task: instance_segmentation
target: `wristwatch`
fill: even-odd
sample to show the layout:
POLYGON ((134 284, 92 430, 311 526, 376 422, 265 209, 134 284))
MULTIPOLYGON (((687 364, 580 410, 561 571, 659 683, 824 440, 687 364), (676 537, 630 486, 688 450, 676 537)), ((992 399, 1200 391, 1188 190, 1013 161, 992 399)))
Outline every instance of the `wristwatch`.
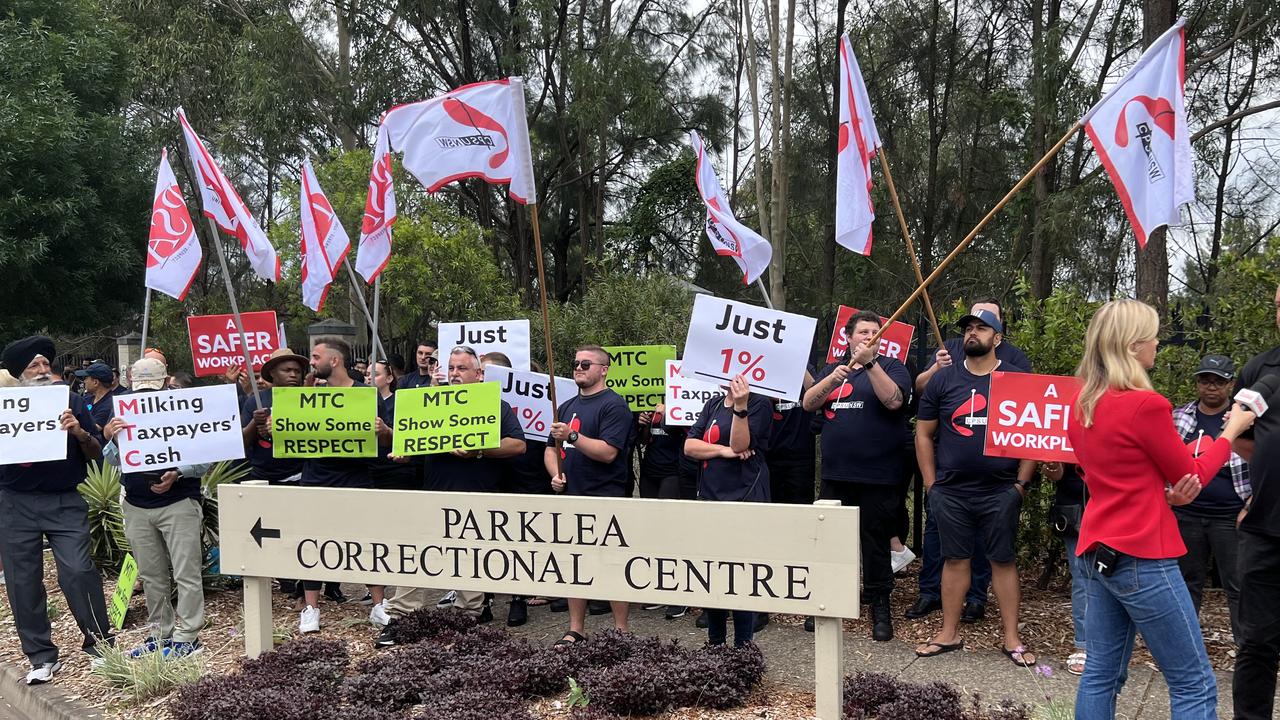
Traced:
POLYGON ((576 443, 581 435, 576 431, 571 431, 567 437, 567 442, 572 443, 576 443))
POLYGON ((749 411, 744 409, 740 411, 736 409, 731 410, 735 416, 741 418, 745 418, 749 416, 749 411))
POLYGON ((483 449, 481 449, 476 451, 477 453, 476 457, 477 459, 481 459, 485 456, 484 455, 483 449))

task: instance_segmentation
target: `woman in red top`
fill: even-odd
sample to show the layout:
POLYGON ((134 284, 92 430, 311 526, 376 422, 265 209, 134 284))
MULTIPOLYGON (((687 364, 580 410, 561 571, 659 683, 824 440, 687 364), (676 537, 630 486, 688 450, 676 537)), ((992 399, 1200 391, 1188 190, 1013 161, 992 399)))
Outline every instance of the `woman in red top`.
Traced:
POLYGON ((1201 445, 1201 454, 1196 458, 1174 429, 1171 403, 1153 390, 1146 371, 1154 365, 1160 319, 1154 309, 1142 302, 1125 299, 1105 303, 1092 318, 1086 334, 1083 358, 1076 374, 1083 385, 1070 414, 1068 434, 1082 468, 1090 499, 1084 511, 1076 550, 1088 564, 1086 625, 1088 662, 1077 692, 1075 716, 1081 720, 1112 719, 1137 631, 1141 632, 1169 687, 1172 716, 1181 719, 1216 719, 1217 690, 1196 614, 1176 559, 1186 552, 1170 505, 1189 502, 1230 457, 1230 441, 1251 425, 1255 416, 1237 404, 1229 415, 1220 438, 1201 445))

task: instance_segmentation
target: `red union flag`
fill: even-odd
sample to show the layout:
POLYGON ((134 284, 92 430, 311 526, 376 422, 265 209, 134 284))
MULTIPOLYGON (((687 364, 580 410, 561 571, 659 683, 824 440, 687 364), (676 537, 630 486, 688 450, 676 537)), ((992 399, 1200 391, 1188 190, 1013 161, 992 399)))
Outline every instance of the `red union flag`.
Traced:
POLYGON ((336 273, 336 268, 349 250, 350 242, 323 190, 308 159, 303 163, 300 188, 301 274, 301 287, 304 305, 319 313, 323 307, 327 293, 336 273))
POLYGON ((166 148, 162 153, 156 181, 147 250, 145 281, 146 287, 162 292, 180 301, 184 300, 199 268, 202 252, 193 224, 168 159, 166 148))
POLYGON ((748 228, 737 220, 721 187, 701 139, 697 133, 690 131, 690 141, 696 156, 695 179, 699 193, 707 209, 706 233, 717 254, 732 257, 743 272, 743 284, 755 282, 769 265, 772 255, 772 248, 768 240, 748 228))
MULTIPOLYGON (((241 348, 241 339, 232 314, 189 316, 187 320, 195 376, 200 377, 223 374, 230 368, 243 366, 245 353, 241 348)), ((255 372, 259 371, 274 350, 280 348, 280 338, 275 311, 242 312, 245 336, 255 372)))
POLYGON ((1002 372, 992 372, 989 395, 988 422, 983 454, 991 456, 1074 463, 1078 462, 1067 436, 1067 426, 1072 402, 1080 389, 1076 377, 1002 372))
POLYGON ((387 129, 385 123, 379 127, 374 153, 355 269, 369 283, 373 283, 389 261, 391 252, 392 226, 398 217, 393 182, 387 129))
POLYGON ((859 254, 870 255, 872 239, 872 225, 875 215, 870 195, 871 187, 870 163, 880 146, 880 140, 872 116, 868 97, 861 72, 847 34, 840 37, 839 133, 838 141, 835 239, 841 245, 859 254))
POLYGON ((1184 105, 1184 20, 1180 19, 1144 52, 1132 70, 1096 105, 1081 119, 1087 133, 1117 192, 1140 246, 1144 247, 1151 232, 1162 226, 1181 224, 1180 207, 1195 200, 1193 158, 1184 105))
POLYGON ((278 282, 280 277, 280 263, 273 247, 243 201, 190 125, 182 109, 178 108, 176 112, 182 126, 189 153, 197 173, 196 181, 200 191, 204 214, 226 233, 237 237, 255 274, 267 281, 278 282))
MULTIPOLYGON (((879 355, 891 357, 905 363, 914 334, 915 327, 896 320, 883 333, 880 340, 879 355)), ((845 327, 849 319, 859 310, 855 308, 840 305, 828 350, 827 363, 841 362, 847 359, 848 343, 845 327)), ((889 319, 881 316, 881 322, 885 322, 889 319)))
POLYGON ((384 115, 383 126, 387 128, 391 148, 403 153, 403 164, 432 192, 460 178, 480 178, 492 184, 509 184, 509 195, 521 205, 536 201, 522 78, 513 78, 470 84, 428 100, 394 107, 384 115))

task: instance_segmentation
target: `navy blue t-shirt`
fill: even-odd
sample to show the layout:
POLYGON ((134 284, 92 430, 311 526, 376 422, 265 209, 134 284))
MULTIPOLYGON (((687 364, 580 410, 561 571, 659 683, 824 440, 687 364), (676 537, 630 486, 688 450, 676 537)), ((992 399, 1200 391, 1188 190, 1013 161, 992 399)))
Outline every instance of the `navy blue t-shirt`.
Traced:
MULTIPOLYGON (((1190 504, 1174 507, 1174 512, 1201 517, 1235 517, 1243 506, 1244 502, 1235 491, 1230 464, 1228 461, 1219 471, 1210 482, 1204 485, 1199 495, 1190 504)), ((1193 446, 1200 431, 1204 430, 1203 447, 1214 441, 1221 433, 1226 410, 1212 415, 1205 414, 1197 407, 1196 412, 1196 427, 1183 439, 1193 446)))
POLYGON ((545 452, 547 442, 539 440, 532 440, 526 437, 526 451, 521 455, 505 460, 509 467, 508 471, 502 474, 503 480, 499 492, 523 494, 550 494, 552 490, 549 476, 545 463, 545 452))
MULTIPOLYGON (((507 476, 512 472, 510 460, 486 457, 474 458, 459 457, 449 453, 425 455, 425 488, 432 491, 499 492, 511 482, 507 476)), ((523 431, 515 413, 506 401, 501 401, 500 438, 524 438, 523 431)))
MULTIPOLYGON (((904 364, 895 359, 882 356, 876 361, 902 393, 904 406, 894 410, 887 409, 876 395, 866 368, 855 369, 843 384, 837 386, 828 395, 818 413, 821 424, 822 461, 821 476, 824 481, 855 482, 874 484, 898 484, 902 474, 902 447, 901 442, 906 402, 910 393, 911 377, 904 364)), ((819 381, 831 375, 837 364, 829 364, 820 374, 819 381)))
POLYGON ((654 411, 648 433, 649 437, 641 464, 641 472, 643 476, 660 478, 688 474, 697 474, 697 463, 686 457, 683 452, 684 443, 689 429, 684 426, 674 426, 667 424, 668 416, 663 412, 654 411))
MULTIPOLYGON (((302 472, 304 460, 295 458, 273 458, 273 444, 271 436, 259 436, 246 445, 246 457, 250 466, 250 479, 267 481, 273 484, 298 475, 302 472)), ((253 412, 258 408, 254 396, 242 396, 241 405, 241 416, 243 425, 247 427, 252 421, 253 412)), ((270 409, 274 393, 264 392, 260 394, 263 409, 270 409)))
MULTIPOLYGON (((422 471, 423 463, 421 456, 410 456, 407 462, 396 462, 389 458, 392 448, 390 444, 381 444, 381 438, 378 447, 378 457, 370 461, 370 470, 374 487, 381 489, 423 489, 422 471)), ((394 427, 395 396, 394 392, 386 398, 378 397, 378 416, 388 428, 394 427)))
POLYGON ((579 395, 569 399, 560 406, 557 417, 583 436, 604 441, 619 451, 612 462, 604 463, 588 458, 569 443, 562 443, 562 468, 567 484, 565 492, 571 495, 626 497, 629 489, 629 464, 633 419, 627 402, 614 390, 606 389, 591 396, 579 395))
POLYGON ((153 493, 150 488, 153 483, 157 484, 161 481, 165 470, 122 474, 121 483, 125 490, 125 498, 128 503, 136 507, 153 509, 167 506, 188 498, 199 500, 201 496, 201 478, 182 476, 164 493, 153 493))
POLYGON ((812 466, 816 457, 814 432, 813 428, 814 414, 804 410, 801 403, 784 400, 773 400, 771 432, 767 460, 769 465, 780 467, 812 466))
MULTIPOLYGON (((67 454, 65 459, 33 463, 0 465, 0 488, 15 492, 48 494, 72 491, 86 479, 88 461, 81 450, 80 445, 72 433, 67 433, 67 454)), ((72 393, 68 386, 68 406, 82 428, 102 444, 102 437, 81 396, 72 393)), ((55 386, 67 387, 63 382, 55 386)))
MULTIPOLYGON (((1031 364, 1025 353, 1007 340, 1003 340, 995 349, 996 358, 1001 361, 1000 370, 1005 371, 1020 370, 1024 372, 1032 372, 1031 364)), ((953 337, 944 341, 944 347, 949 351, 953 364, 958 364, 965 356, 963 346, 963 337, 953 337)), ((926 370, 933 367, 936 363, 936 347, 935 354, 930 355, 926 366, 926 370)))
MULTIPOLYGON (((756 453, 746 460, 715 458, 703 461, 698 484, 698 497, 703 500, 770 502, 770 476, 766 459, 773 420, 773 404, 771 399, 754 393, 748 396, 746 419, 750 430, 750 448, 756 453)), ((734 416, 732 407, 725 407, 725 394, 718 394, 705 405, 697 422, 688 430, 688 438, 729 447, 734 416)))
MULTIPOLYGON (((938 432, 935 445, 936 483, 958 494, 981 494, 990 492, 1017 481, 1019 460, 1014 458, 989 457, 983 454, 987 424, 990 375, 978 376, 969 372, 961 360, 940 369, 929 382, 920 398, 918 420, 938 420, 938 432)), ((1002 363, 995 369, 1004 372, 1024 372, 1019 368, 1007 367, 1002 363)))
POLYGON ((431 386, 432 382, 432 376, 429 372, 427 375, 420 374, 418 369, 404 375, 397 382, 398 389, 411 389, 431 386))
MULTIPOLYGON (((325 457, 323 458, 308 458, 304 460, 300 485, 312 486, 358 488, 373 488, 371 465, 373 458, 325 457)), ((354 382, 351 387, 368 387, 364 383, 354 382)))
POLYGON ((113 398, 119 395, 125 395, 131 392, 127 389, 120 386, 108 392, 100 401, 95 402, 90 394, 83 395, 86 406, 100 430, 114 417, 114 405, 113 398))

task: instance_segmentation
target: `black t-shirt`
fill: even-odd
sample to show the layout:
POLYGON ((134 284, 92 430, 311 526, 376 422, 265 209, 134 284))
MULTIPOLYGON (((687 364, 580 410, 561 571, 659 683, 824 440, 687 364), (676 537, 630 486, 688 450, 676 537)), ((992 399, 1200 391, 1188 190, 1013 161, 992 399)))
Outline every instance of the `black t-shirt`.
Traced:
MULTIPOLYGON (((432 491, 499 492, 511 481, 506 477, 512 472, 510 460, 487 457, 471 458, 457 456, 450 453, 425 455, 425 488, 432 491)), ((500 438, 524 439, 523 430, 513 410, 506 401, 500 401, 500 438)))
POLYGON ((113 398, 120 395, 126 395, 131 392, 127 389, 120 386, 108 392, 100 401, 95 402, 90 394, 83 395, 86 406, 97 425, 100 431, 114 416, 114 405, 113 398))
POLYGON ((1055 504, 1064 505, 1083 505, 1086 500, 1086 488, 1083 480, 1080 475, 1078 466, 1071 463, 1063 463, 1063 477, 1055 483, 1055 504))
POLYGON ((402 376, 397 382, 398 389, 412 389, 416 388, 427 387, 432 384, 432 377, 430 373, 423 375, 417 369, 402 376))
MULTIPOLYGON (((423 461, 421 456, 410 456, 407 462, 398 462, 390 459, 392 444, 384 444, 380 441, 378 447, 378 457, 370 460, 370 469, 373 485, 379 489, 422 489, 423 485, 422 471, 423 461)), ((394 427, 395 396, 394 392, 385 398, 378 396, 378 416, 388 428, 394 427)))
POLYGON ((153 482, 158 484, 162 479, 165 470, 122 474, 121 483, 125 490, 125 500, 135 507, 152 509, 168 506, 186 498, 197 499, 201 498, 201 483, 199 477, 180 477, 165 493, 153 493, 150 488, 153 482))
MULTIPOLYGON (((304 460, 295 458, 273 458, 273 444, 271 436, 260 436, 246 446, 246 457, 250 466, 250 479, 265 480, 271 483, 278 483, 288 478, 299 475, 302 471, 304 460)), ((252 421, 254 412, 258 407, 253 396, 246 396, 241 399, 241 416, 244 426, 248 426, 252 421)), ((269 392, 260 393, 263 409, 270 409, 274 393, 269 392)))
MULTIPOLYGON (((0 488, 14 492, 47 494, 71 491, 86 479, 88 461, 81 450, 80 445, 72 433, 67 433, 67 454, 65 459, 33 463, 0 465, 0 488)), ((82 428, 101 443, 103 438, 81 396, 73 393, 68 387, 68 406, 82 428)), ((56 386, 67 387, 64 383, 55 383, 56 386)))
MULTIPOLYGON (((1008 371, 1019 370, 1023 372, 1032 372, 1031 364, 1025 353, 1007 340, 1003 340, 995 349, 995 357, 1001 361, 1001 371, 1008 371)), ((944 341, 944 347, 949 351, 953 364, 958 364, 965 356, 963 346, 963 337, 953 337, 944 341)), ((936 347, 934 353, 930 355, 926 366, 926 370, 933 367, 936 363, 936 347)))
POLYGON ((607 389, 590 396, 575 395, 560 406, 557 417, 572 429, 589 438, 602 440, 619 450, 612 462, 604 463, 588 458, 569 443, 562 443, 562 468, 567 484, 566 493, 572 495, 627 497, 630 482, 629 465, 633 420, 628 404, 620 395, 611 389, 607 389))
MULTIPOLYGON (((986 493, 1017 481, 1019 459, 990 457, 983 454, 988 414, 988 400, 991 375, 977 376, 967 370, 963 361, 958 361, 948 367, 941 368, 932 378, 923 392, 919 406, 918 420, 939 420, 935 449, 937 484, 960 494, 975 494, 986 493)), ((1001 364, 995 370, 1006 372, 1021 372, 1023 370, 1001 364)))
MULTIPOLYGON (((746 460, 715 458, 703 461, 698 484, 698 497, 703 500, 770 502, 770 476, 765 456, 769 449, 769 441, 773 420, 773 404, 771 399, 754 393, 748 396, 746 419, 750 430, 750 448, 756 453, 746 460)), ((718 394, 705 405, 697 422, 688 430, 688 438, 701 440, 713 444, 729 446, 734 413, 732 407, 725 407, 725 394, 718 394)))
MULTIPOLYGON (((1241 524, 1242 529, 1280 537, 1280 411, 1270 411, 1258 417, 1251 429, 1242 434, 1241 438, 1254 440, 1254 450, 1249 464, 1252 498, 1249 511, 1241 524)), ((1280 346, 1253 357, 1245 366, 1238 377, 1236 391, 1251 387, 1263 377, 1280 373, 1280 346)), ((1266 398, 1273 405, 1280 404, 1280 397, 1266 398)))
MULTIPOLYGON (((371 464, 375 458, 326 457, 324 458, 308 458, 304 460, 300 485, 314 486, 360 488, 372 488, 371 464)), ((368 387, 362 383, 356 382, 350 387, 368 387)))
POLYGON ((816 454, 813 428, 814 414, 804 410, 801 403, 784 400, 773 400, 771 432, 767 460, 771 466, 782 467, 810 466, 814 463, 816 454))
POLYGON ((687 426, 668 426, 666 413, 654 411, 648 431, 648 437, 640 468, 642 477, 651 477, 658 478, 675 476, 679 470, 680 462, 683 457, 683 445, 687 435, 687 426))
MULTIPOLYGON (((1212 480, 1203 486, 1201 492, 1191 503, 1173 508, 1176 513, 1200 517, 1221 517, 1234 518, 1243 506, 1244 502, 1235 491, 1230 462, 1224 464, 1212 480)), ((1222 432, 1226 410, 1216 414, 1205 414, 1197 407, 1195 411, 1196 427, 1184 438, 1193 448, 1201 430, 1205 434, 1200 441, 1202 447, 1214 441, 1222 432)))
MULTIPOLYGON (((902 474, 902 437, 905 409, 890 410, 877 398, 867 369, 859 368, 851 373, 845 382, 831 391, 817 414, 821 423, 822 462, 821 476, 824 481, 857 482, 873 484, 898 484, 902 474)), ((904 364, 895 359, 882 356, 876 361, 901 392, 905 404, 910 392, 911 378, 904 364)), ((819 375, 819 381, 831 375, 837 364, 829 364, 819 375)))
POLYGON ((526 439, 526 450, 523 454, 506 460, 510 468, 503 476, 503 482, 500 487, 500 492, 523 494, 550 494, 552 490, 545 462, 545 452, 547 442, 539 440, 526 439))

